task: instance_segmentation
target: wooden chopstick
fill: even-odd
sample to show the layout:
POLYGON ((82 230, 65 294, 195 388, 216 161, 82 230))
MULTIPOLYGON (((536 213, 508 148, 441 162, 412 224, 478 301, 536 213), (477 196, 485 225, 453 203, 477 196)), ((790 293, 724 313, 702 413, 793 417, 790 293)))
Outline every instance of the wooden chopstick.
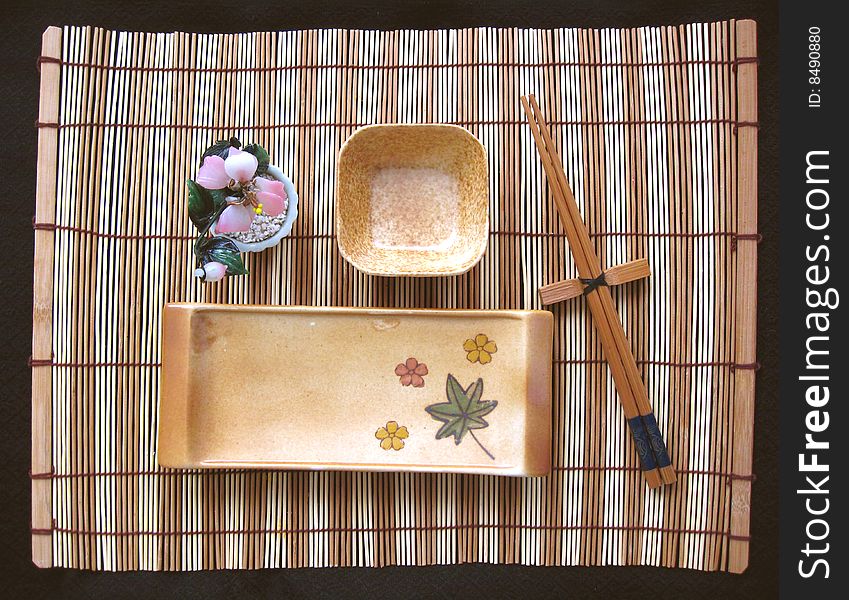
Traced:
MULTIPOLYGON (((670 462, 666 447, 657 425, 652 408, 618 315, 612 300, 612 296, 607 288, 598 288, 605 313, 609 321, 615 342, 633 392, 638 412, 642 418, 651 450, 655 455, 655 462, 658 466, 663 483, 667 484, 674 483, 676 479, 675 472, 670 462)), ((593 277, 601 273, 600 263, 579 212, 572 192, 564 173, 561 160, 550 136, 547 125, 534 96, 530 95, 529 100, 538 124, 562 192, 566 207, 570 213, 577 235, 580 240, 593 277)))
MULTIPOLYGON (((651 488, 675 482, 675 473, 656 423, 647 395, 608 287, 600 286, 586 297, 604 349, 626 418, 635 440, 647 483, 651 488)), ((602 275, 601 266, 579 212, 564 172, 561 161, 535 98, 531 95, 521 99, 550 186, 557 211, 563 224, 579 274, 583 278, 592 279, 602 275)))
MULTIPOLYGON (((591 242, 580 218, 576 219, 577 207, 565 177, 556 166, 560 164, 560 158, 553 150, 544 122, 539 122, 538 108, 532 96, 528 99, 522 97, 522 103, 529 120, 532 132, 552 193, 556 208, 563 224, 580 277, 585 278, 596 278, 601 272, 599 261, 591 247, 591 242)), ((638 438, 646 439, 634 393, 612 331, 612 327, 601 300, 602 295, 610 292, 605 288, 597 288, 597 293, 588 294, 587 299, 596 329, 599 333, 604 351, 618 392, 623 411, 635 437, 646 481, 651 488, 658 487, 662 481, 653 453, 647 454, 647 443, 640 444, 638 438)))

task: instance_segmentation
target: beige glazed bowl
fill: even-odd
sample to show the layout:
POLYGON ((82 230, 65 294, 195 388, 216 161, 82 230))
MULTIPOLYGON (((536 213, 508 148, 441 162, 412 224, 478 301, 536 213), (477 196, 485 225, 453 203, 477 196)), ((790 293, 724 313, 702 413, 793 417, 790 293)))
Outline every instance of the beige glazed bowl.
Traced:
POLYGON ((486 248, 488 229, 488 175, 485 149, 475 137, 460 126, 435 124, 368 125, 352 134, 340 151, 337 168, 336 207, 336 227, 340 253, 355 267, 367 274, 389 276, 444 276, 461 274, 472 268, 481 258, 486 248))

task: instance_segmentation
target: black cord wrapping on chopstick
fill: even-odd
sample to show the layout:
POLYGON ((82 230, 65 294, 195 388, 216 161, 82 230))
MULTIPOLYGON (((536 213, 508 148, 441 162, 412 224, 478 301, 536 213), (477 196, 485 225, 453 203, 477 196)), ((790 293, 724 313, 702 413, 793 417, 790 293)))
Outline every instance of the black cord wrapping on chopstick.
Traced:
POLYGON ((606 274, 603 270, 597 277, 593 278, 579 278, 579 281, 586 286, 582 293, 585 297, 587 295, 601 286, 608 286, 606 279, 606 274))

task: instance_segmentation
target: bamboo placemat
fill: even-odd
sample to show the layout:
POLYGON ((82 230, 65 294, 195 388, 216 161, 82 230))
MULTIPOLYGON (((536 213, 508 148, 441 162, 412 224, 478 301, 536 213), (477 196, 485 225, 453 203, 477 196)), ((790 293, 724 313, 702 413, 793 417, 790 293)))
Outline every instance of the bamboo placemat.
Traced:
MULTIPOLYGON (((632 29, 480 29, 390 32, 329 30, 230 35, 124 33, 77 27, 46 30, 42 52, 34 282, 32 516, 33 558, 37 564, 107 570, 233 568, 486 562, 552 565, 659 565, 740 572, 748 563, 755 355, 757 113, 755 24, 750 21, 632 29), (539 308, 538 286, 576 275, 518 99, 528 92, 538 96, 565 161, 565 170, 604 265, 648 257, 653 278, 612 290, 680 480, 673 486, 650 492, 639 475, 638 460, 583 300, 555 306, 553 472, 549 477, 522 479, 458 475, 161 470, 156 459, 161 311, 165 301, 412 307, 539 308), (490 171, 491 231, 488 249, 480 265, 461 277, 422 279, 368 277, 354 270, 338 254, 333 227, 335 157, 343 141, 360 125, 384 122, 449 122, 465 126, 487 146, 490 171), (206 286, 192 277, 185 184, 207 144, 232 135, 262 144, 295 183, 303 204, 292 236, 272 250, 246 259, 252 275, 206 286)), ((345 369, 328 358, 328 377, 345 377, 345 369)))

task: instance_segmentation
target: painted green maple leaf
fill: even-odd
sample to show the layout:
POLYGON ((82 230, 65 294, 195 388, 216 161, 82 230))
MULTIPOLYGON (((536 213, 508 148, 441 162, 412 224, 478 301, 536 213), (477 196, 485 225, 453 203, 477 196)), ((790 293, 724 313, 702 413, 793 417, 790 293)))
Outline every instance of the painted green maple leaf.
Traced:
POLYGON ((435 419, 443 423, 436 435, 436 439, 443 439, 453 435, 455 445, 459 445, 467 433, 468 433, 488 456, 494 460, 494 456, 484 447, 474 434, 473 430, 486 428, 490 424, 483 418, 496 408, 498 401, 482 401, 483 387, 483 380, 479 378, 465 390, 453 375, 449 374, 447 379, 446 390, 448 401, 427 406, 425 410, 435 419))

